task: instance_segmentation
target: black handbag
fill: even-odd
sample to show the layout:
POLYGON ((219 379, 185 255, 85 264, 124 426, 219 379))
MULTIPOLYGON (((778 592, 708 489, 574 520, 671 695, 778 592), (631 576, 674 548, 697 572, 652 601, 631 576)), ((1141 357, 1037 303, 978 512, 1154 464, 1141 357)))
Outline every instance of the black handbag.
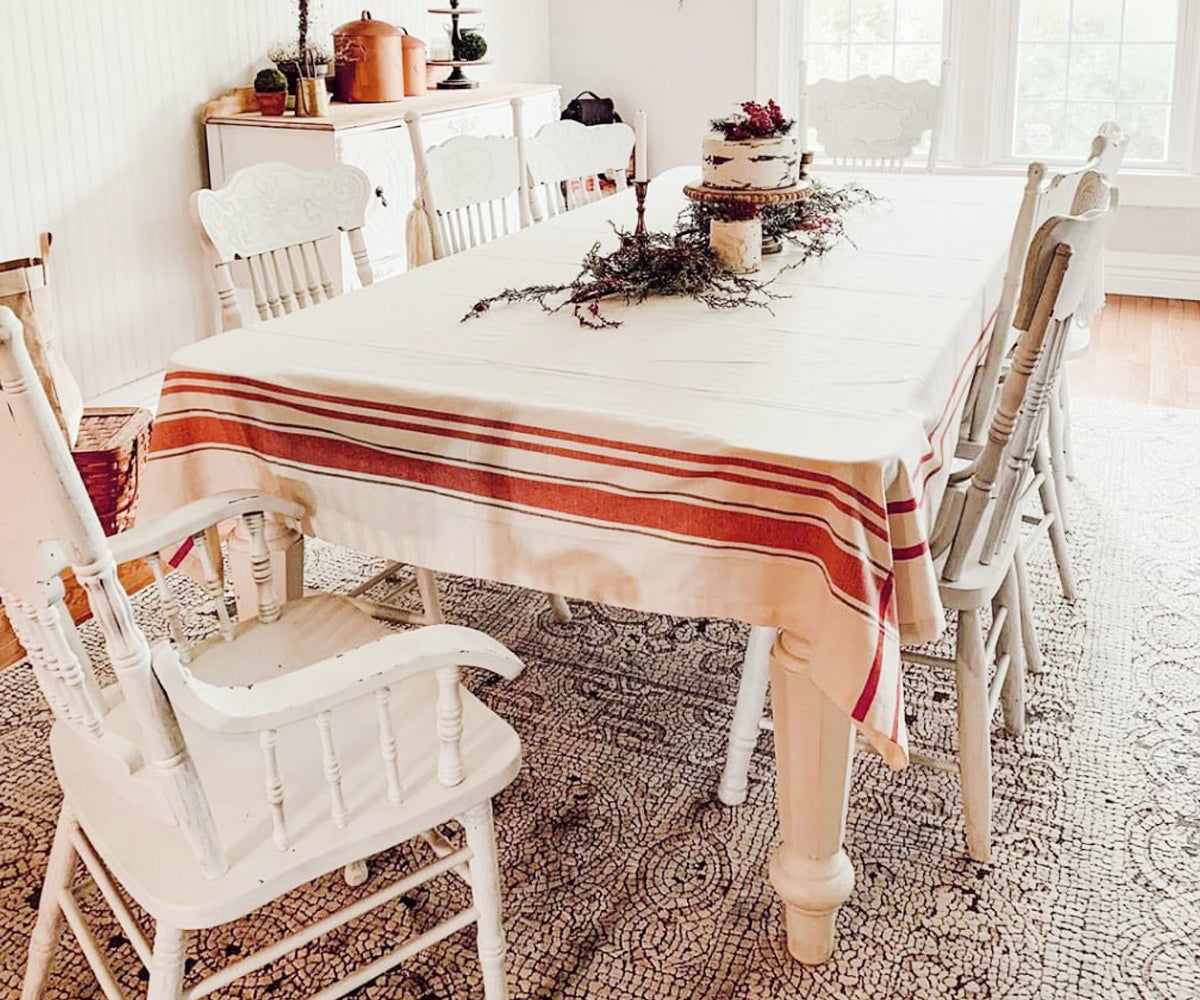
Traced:
POLYGON ((561 115, 561 119, 577 121, 585 125, 609 124, 623 121, 614 109, 614 101, 610 98, 601 98, 591 91, 583 91, 567 104, 561 115))

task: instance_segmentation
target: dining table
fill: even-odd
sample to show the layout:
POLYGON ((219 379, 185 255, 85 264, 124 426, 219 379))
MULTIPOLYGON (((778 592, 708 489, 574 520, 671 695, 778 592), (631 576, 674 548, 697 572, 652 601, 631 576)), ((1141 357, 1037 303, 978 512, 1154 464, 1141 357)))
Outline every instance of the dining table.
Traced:
MULTIPOLYGON (((570 283, 590 248, 611 249, 635 221, 634 191, 627 190, 499 239, 291 314, 190 344, 174 353, 166 375, 142 487, 142 511, 155 514, 227 488, 267 490, 305 505, 304 534, 410 564, 654 613, 725 618, 778 629, 770 662, 780 839, 770 862, 770 879, 782 902, 789 951, 802 963, 820 963, 832 954, 837 910, 853 893, 854 872, 843 842, 856 730, 897 770, 908 764, 901 645, 935 639, 944 626, 929 535, 952 460, 965 396, 991 331, 1021 189, 1020 178, 882 172, 856 177, 878 199, 844 214, 845 240, 807 261, 794 246, 766 259, 757 275, 770 297, 760 306, 717 309, 685 296, 601 303, 612 328, 583 327, 569 308, 548 311, 528 302, 472 306, 506 289, 570 283)), ((645 199, 646 226, 657 233, 672 230, 699 169, 681 166, 655 177, 645 199)), ((852 175, 817 172, 818 181, 837 188, 852 175)), ((870 842, 851 846, 869 858, 870 842)))

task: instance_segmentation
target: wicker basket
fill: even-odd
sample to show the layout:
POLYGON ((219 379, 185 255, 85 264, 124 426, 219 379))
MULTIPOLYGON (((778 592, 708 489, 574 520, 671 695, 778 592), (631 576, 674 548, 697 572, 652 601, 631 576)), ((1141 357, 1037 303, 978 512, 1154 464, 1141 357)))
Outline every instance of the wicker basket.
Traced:
POLYGON ((148 450, 153 415, 148 410, 134 407, 112 407, 108 408, 85 408, 73 456, 104 530, 108 536, 132 526, 141 468, 148 450))

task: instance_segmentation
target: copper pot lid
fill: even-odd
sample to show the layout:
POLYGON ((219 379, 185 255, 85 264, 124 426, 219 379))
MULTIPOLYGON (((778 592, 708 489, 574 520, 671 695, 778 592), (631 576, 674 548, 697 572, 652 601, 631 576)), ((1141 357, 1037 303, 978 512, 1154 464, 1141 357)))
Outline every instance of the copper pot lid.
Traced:
POLYGON ((373 19, 369 10, 363 10, 361 18, 356 21, 347 22, 336 29, 333 33, 334 35, 380 37, 399 36, 404 35, 404 31, 387 22, 373 19))

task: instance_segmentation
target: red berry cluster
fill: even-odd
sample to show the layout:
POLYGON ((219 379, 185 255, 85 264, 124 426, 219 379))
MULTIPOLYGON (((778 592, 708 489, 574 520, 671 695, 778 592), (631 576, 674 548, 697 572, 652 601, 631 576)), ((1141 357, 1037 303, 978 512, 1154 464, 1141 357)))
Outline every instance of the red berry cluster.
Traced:
POLYGON ((752 101, 743 102, 741 106, 743 115, 715 121, 712 124, 715 130, 722 132, 728 140, 743 140, 755 138, 763 138, 785 134, 790 131, 794 123, 785 118, 779 106, 773 99, 764 106, 752 101))

